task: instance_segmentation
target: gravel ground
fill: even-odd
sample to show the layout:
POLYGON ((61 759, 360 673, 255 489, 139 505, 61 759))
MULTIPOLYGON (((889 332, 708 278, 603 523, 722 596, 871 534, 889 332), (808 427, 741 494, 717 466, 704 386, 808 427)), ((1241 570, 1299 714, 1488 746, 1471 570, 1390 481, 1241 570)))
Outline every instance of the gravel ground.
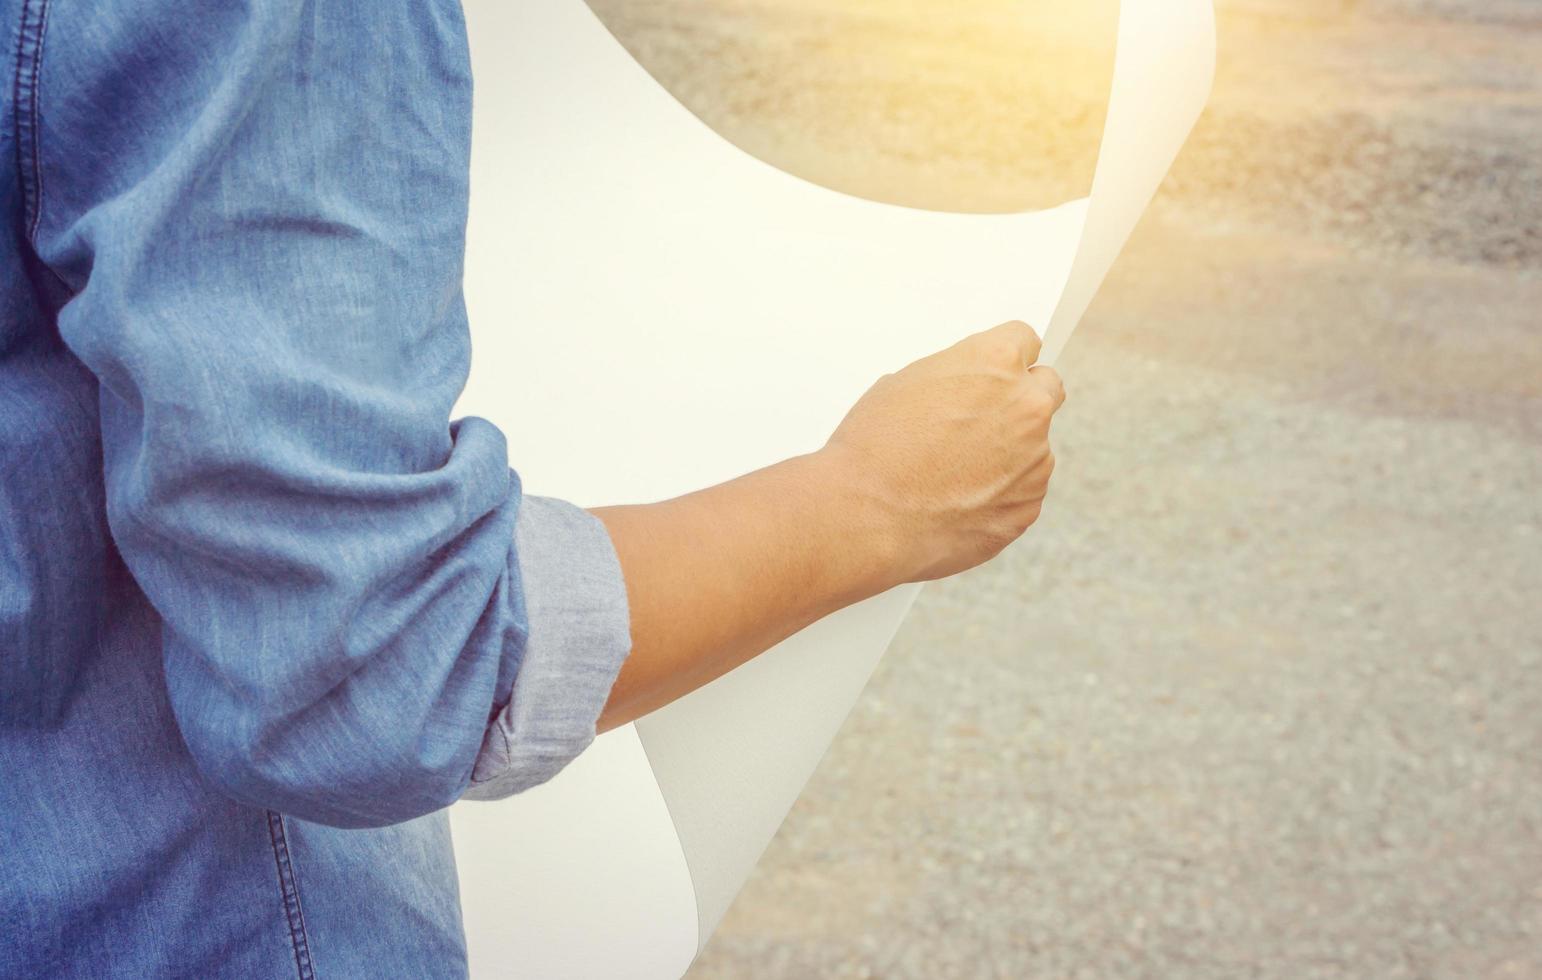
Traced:
MULTIPOLYGON (((1072 398, 1057 426, 1060 467, 1042 523, 993 563, 927 590, 822 766, 691 976, 697 979, 756 977, 1542 978, 1542 308, 1542 6, 1530 2, 1221 0, 1223 53, 1214 105, 1061 364, 1072 398)), ((1086 191, 1101 121, 1096 81, 1112 49, 1055 35, 1056 6, 963 0, 945 16, 918 0, 608 0, 595 6, 658 76, 731 139, 791 170, 853 192, 921 205, 984 209, 1039 205, 1086 191)))

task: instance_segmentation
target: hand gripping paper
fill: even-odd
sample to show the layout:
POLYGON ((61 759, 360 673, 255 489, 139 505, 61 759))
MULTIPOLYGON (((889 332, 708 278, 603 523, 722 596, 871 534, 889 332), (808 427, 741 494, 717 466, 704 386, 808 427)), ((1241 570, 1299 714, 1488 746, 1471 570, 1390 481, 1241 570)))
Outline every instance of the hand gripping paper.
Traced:
MULTIPOLYGON (((499 422, 527 490, 589 504, 655 500, 702 487, 821 445, 848 408, 877 376, 995 323, 1019 318, 1044 329, 1044 362, 1058 355, 1207 100, 1215 56, 1211 0, 1123 0, 1108 114, 1091 196, 1046 211, 988 216, 927 212, 858 199, 802 181, 739 151, 683 108, 633 60, 580 0, 475 1, 467 9, 476 85, 472 193, 466 280, 475 365, 459 410, 499 422)), ((500 803, 459 804, 452 813, 473 975, 479 977, 672 978, 682 974, 708 938, 822 756, 918 592, 915 586, 896 589, 816 623, 740 669, 634 724, 607 734, 552 782, 500 803)))

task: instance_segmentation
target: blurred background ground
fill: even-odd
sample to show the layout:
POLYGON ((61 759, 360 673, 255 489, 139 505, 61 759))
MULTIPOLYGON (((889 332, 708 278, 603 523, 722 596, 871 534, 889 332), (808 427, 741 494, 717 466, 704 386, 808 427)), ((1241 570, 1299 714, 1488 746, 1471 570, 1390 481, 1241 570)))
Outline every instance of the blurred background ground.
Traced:
MULTIPOLYGON (((1072 397, 1056 426, 1060 465, 1044 519, 1018 545, 975 573, 929 587, 804 795, 692 974, 695 979, 787 977, 1542 978, 1542 3, 1532 0, 1220 0, 1221 67, 1212 106, 1061 363, 1072 397)), ((847 191, 918 206, 989 210, 1043 206, 1087 193, 1112 55, 1113 5, 981 0, 596 0, 595 7, 655 75, 730 139, 789 170, 847 191)))

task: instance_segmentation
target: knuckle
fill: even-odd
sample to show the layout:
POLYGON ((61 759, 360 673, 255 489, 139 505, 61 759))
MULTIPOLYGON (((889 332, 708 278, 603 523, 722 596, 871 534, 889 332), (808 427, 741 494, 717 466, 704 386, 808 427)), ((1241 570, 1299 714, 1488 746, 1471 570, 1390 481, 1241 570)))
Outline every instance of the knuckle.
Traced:
POLYGON ((1008 339, 1001 337, 994 337, 991 341, 985 351, 986 356, 994 363, 1007 364, 1021 364, 1021 356, 1017 346, 1008 339))
POLYGON ((1032 387, 1026 394, 1024 400, 1029 412, 1037 419, 1047 418, 1053 414, 1055 407, 1055 400, 1052 394, 1038 387, 1032 387))
POLYGON ((1066 391, 1063 380, 1059 374, 1053 368, 1036 365, 1033 369, 1033 374, 1043 390, 1056 402, 1062 401, 1065 397, 1066 391))

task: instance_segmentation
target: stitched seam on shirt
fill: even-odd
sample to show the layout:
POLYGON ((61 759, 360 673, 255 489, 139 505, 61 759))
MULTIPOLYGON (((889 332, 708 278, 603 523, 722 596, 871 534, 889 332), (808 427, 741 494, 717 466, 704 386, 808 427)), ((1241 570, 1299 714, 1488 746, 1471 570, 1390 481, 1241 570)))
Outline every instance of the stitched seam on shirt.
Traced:
POLYGON ((289 930, 299 980, 314 980, 315 975, 308 946, 308 939, 282 815, 270 810, 266 811, 271 843, 275 858, 281 893, 289 930))
POLYGON ((35 246, 42 207, 42 176, 39 125, 40 74, 44 39, 50 7, 49 0, 24 0, 18 40, 16 72, 13 88, 18 165, 23 194, 25 233, 26 240, 35 246))
POLYGON ((22 188, 24 215, 23 222, 24 226, 30 222, 30 172, 26 151, 28 128, 22 108, 27 98, 27 90, 24 81, 29 64, 29 42, 32 0, 23 0, 17 25, 13 86, 11 105, 15 115, 12 121, 14 135, 16 139, 16 157, 18 178, 22 188))

